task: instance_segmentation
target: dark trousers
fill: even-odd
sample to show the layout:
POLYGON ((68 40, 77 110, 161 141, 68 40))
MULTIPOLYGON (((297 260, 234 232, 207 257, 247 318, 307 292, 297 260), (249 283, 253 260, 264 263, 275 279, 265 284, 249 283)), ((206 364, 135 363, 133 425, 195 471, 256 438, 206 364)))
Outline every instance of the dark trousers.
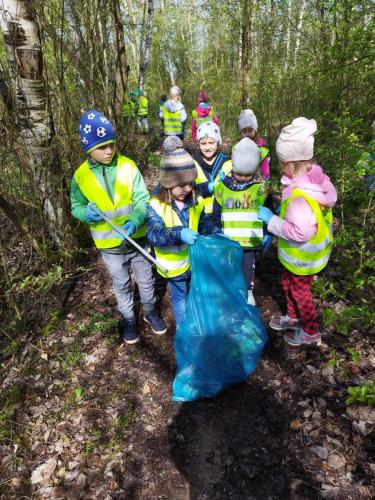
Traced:
POLYGON ((281 282, 286 297, 287 307, 287 312, 288 316, 294 319, 300 319, 303 330, 308 334, 315 335, 318 331, 317 313, 313 301, 311 290, 311 286, 314 276, 310 275, 306 276, 296 275, 283 268, 281 282))
POLYGON ((244 250, 243 255, 243 263, 242 261, 243 272, 245 276, 247 284, 248 290, 252 290, 254 287, 255 260, 256 251, 252 250, 244 250))

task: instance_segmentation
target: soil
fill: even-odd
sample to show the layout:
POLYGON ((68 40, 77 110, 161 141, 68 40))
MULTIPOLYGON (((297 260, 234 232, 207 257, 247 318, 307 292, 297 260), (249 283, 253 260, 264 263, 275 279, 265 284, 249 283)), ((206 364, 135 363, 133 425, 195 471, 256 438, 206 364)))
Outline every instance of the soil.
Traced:
MULTIPOLYGON (((195 500, 228 499, 309 499, 328 498, 363 499, 375 497, 375 410, 364 406, 346 407, 346 385, 373 377, 375 354, 373 340, 356 332, 348 339, 331 330, 326 331, 321 347, 292 348, 286 345, 281 336, 269 330, 269 341, 256 371, 244 382, 229 389, 215 398, 186 403, 172 403, 171 388, 175 366, 173 348, 174 324, 168 291, 162 278, 157 280, 157 293, 163 316, 168 324, 168 333, 162 336, 154 335, 138 314, 141 343, 131 346, 118 342, 116 303, 110 281, 98 256, 94 251, 91 257, 91 270, 81 277, 66 302, 61 320, 54 329, 37 342, 29 342, 2 367, 2 396, 0 462, 0 498, 106 499, 195 500), (345 355, 347 347, 355 345, 361 360, 355 364, 345 355), (337 366, 332 366, 332 351, 337 352, 337 366)), ((279 281, 280 272, 274 249, 257 259, 255 297, 266 324, 283 310, 283 300, 279 281)), ((149 166, 144 172, 149 187, 156 185, 157 170, 149 166)), ((140 310, 138 293, 135 288, 136 306, 140 310)))

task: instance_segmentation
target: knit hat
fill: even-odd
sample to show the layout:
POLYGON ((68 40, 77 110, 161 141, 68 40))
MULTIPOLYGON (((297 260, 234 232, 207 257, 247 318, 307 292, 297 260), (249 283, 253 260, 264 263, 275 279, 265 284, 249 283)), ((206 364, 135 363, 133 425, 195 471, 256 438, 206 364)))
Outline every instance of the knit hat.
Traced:
POLYGON ((259 165, 260 159, 260 155, 258 147, 251 139, 245 137, 238 142, 234 147, 232 151, 232 158, 233 172, 236 173, 247 175, 255 173, 259 165))
POLYGON ((110 122, 103 114, 98 111, 93 109, 86 112, 80 119, 79 134, 80 132, 80 143, 82 148, 88 153, 89 153, 100 146, 107 144, 116 142, 116 135, 110 122))
POLYGON ((246 110, 242 110, 239 116, 238 121, 238 126, 240 133, 242 129, 247 128, 251 128, 257 131, 258 127, 258 125, 256 117, 254 113, 251 109, 244 109, 246 110))
POLYGON ((207 93, 203 90, 200 90, 198 94, 198 102, 200 103, 202 102, 207 103, 208 101, 208 97, 207 93))
POLYGON ((282 129, 276 143, 276 152, 279 160, 284 162, 308 160, 312 159, 314 147, 314 134, 317 129, 317 122, 313 119, 309 119, 302 117, 300 117, 293 120, 291 124, 282 129))
POLYGON ((217 144, 222 144, 222 139, 220 131, 220 128, 216 123, 212 122, 204 122, 199 125, 199 126, 197 130, 197 141, 198 143, 201 138, 208 137, 214 139, 219 143, 217 144))
POLYGON ((171 188, 189 183, 194 182, 198 174, 194 160, 187 151, 182 148, 183 142, 176 136, 169 136, 164 140, 163 147, 165 152, 160 161, 160 184, 165 188, 171 188))
POLYGON ((181 92, 180 88, 178 86, 174 85, 175 86, 172 86, 170 90, 170 94, 172 97, 176 97, 180 96, 181 92))

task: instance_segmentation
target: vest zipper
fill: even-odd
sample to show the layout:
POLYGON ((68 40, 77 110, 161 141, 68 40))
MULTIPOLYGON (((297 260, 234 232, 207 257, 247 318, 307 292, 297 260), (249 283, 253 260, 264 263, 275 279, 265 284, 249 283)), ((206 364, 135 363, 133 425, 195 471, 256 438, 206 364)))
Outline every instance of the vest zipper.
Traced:
POLYGON ((106 186, 107 192, 110 198, 113 205, 114 205, 114 200, 110 189, 105 170, 105 167, 102 166, 102 172, 104 180, 106 186))

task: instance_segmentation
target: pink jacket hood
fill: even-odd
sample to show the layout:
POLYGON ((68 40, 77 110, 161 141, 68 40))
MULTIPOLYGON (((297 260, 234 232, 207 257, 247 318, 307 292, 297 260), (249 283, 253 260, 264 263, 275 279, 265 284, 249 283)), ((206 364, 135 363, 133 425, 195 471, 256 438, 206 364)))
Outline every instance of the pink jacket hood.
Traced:
POLYGON ((282 197, 283 201, 291 196, 293 188, 298 188, 313 198, 317 200, 322 207, 333 207, 337 200, 337 194, 335 188, 327 175, 325 175, 321 167, 312 163, 310 171, 292 179, 283 174, 281 179, 281 183, 283 187, 282 197))
POLYGON ((208 116, 210 114, 211 110, 211 106, 208 104, 201 104, 195 107, 196 112, 197 110, 198 116, 199 118, 203 118, 208 116))

